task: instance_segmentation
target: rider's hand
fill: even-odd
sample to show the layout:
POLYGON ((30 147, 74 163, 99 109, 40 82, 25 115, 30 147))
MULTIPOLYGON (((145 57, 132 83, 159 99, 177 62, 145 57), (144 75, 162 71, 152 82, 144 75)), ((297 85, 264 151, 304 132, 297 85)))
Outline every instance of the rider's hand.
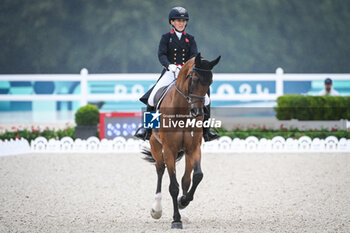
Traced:
POLYGON ((176 72, 177 68, 178 67, 174 64, 170 64, 168 67, 168 70, 174 73, 176 72))

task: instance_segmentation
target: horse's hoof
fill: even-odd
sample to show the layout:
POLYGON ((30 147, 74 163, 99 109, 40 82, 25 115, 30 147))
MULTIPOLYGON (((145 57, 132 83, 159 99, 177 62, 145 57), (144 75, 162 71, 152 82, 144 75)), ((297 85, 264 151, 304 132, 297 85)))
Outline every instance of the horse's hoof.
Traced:
POLYGON ((174 229, 183 229, 181 220, 180 222, 172 222, 171 228, 174 229))
POLYGON ((162 210, 158 211, 156 211, 152 208, 151 210, 151 214, 152 218, 156 219, 160 219, 162 215, 162 210))
POLYGON ((181 199, 185 197, 184 196, 180 196, 179 198, 178 196, 178 207, 179 209, 183 209, 187 207, 188 203, 187 205, 183 205, 181 199))

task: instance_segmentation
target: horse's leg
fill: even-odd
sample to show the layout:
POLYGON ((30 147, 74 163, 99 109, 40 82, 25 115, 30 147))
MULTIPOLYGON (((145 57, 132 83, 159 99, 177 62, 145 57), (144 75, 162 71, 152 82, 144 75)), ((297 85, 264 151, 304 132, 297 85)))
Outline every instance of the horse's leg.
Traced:
POLYGON ((187 223, 189 223, 189 218, 184 205, 183 207, 180 203, 180 199, 186 195, 189 189, 191 182, 191 174, 193 169, 191 160, 189 156, 185 155, 186 162, 185 163, 185 170, 184 174, 182 178, 182 187, 183 195, 178 197, 178 206, 182 221, 182 222, 187 223))
POLYGON ((197 187, 201 181, 203 177, 203 173, 202 172, 200 162, 201 164, 201 150, 199 146, 192 152, 194 153, 190 153, 192 162, 191 164, 192 164, 194 170, 192 180, 193 180, 191 189, 190 190, 187 194, 185 194, 178 200, 179 208, 184 208, 188 205, 190 201, 192 201, 197 187))
POLYGON ((165 166, 162 155, 162 145, 152 136, 150 140, 151 147, 151 151, 152 155, 156 161, 157 181, 157 187, 156 191, 155 200, 152 206, 151 212, 151 216, 155 219, 159 219, 162 215, 162 211, 161 198, 162 200, 161 190, 162 178, 165 170, 165 166))
POLYGON ((185 202, 183 206, 180 201, 180 200, 185 198, 185 197, 188 192, 191 182, 191 175, 193 168, 192 162, 190 156, 186 155, 185 160, 186 158, 185 167, 185 172, 182 178, 182 186, 183 194, 178 200, 179 204, 179 208, 182 209, 183 209, 187 206, 189 202, 186 204, 185 202))
POLYGON ((185 158, 185 172, 182 178, 182 185, 183 195, 186 195, 189 189, 191 181, 191 174, 193 169, 192 167, 192 163, 190 157, 186 155, 185 158))
POLYGON ((164 149, 164 158, 167 168, 170 180, 169 191, 172 197, 173 203, 173 211, 174 209, 173 217, 172 228, 182 229, 182 225, 181 218, 178 207, 177 199, 179 192, 179 185, 176 178, 176 174, 175 159, 177 155, 177 151, 175 151, 169 148, 169 146, 165 146, 164 149))

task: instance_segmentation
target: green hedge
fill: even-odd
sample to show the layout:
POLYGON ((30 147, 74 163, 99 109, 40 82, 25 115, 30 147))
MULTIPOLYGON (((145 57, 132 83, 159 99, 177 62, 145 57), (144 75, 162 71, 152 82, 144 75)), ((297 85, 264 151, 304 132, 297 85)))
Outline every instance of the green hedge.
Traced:
POLYGON ((42 130, 40 128, 22 129, 18 130, 18 129, 11 131, 7 131, 0 133, 0 140, 7 140, 19 138, 23 138, 28 140, 29 142, 40 136, 44 137, 48 140, 52 138, 55 139, 60 139, 64 137, 70 137, 74 139, 76 137, 74 136, 75 128, 73 127, 69 127, 68 125, 68 127, 64 129, 60 129, 56 130, 48 129, 49 128, 42 130))
POLYGON ((299 120, 335 120, 346 119, 350 120, 350 96, 342 97, 344 96, 313 96, 291 95, 280 96, 277 100, 277 107, 275 107, 276 117, 277 119, 282 120, 298 119, 299 120))
POLYGON ((283 128, 279 130, 263 129, 257 128, 259 129, 236 130, 231 131, 227 131, 224 129, 219 129, 220 136, 229 136, 231 139, 236 138, 245 139, 250 136, 254 136, 260 139, 262 138, 271 139, 276 136, 280 136, 286 139, 291 138, 298 139, 303 136, 308 136, 312 139, 316 138, 323 139, 327 138, 329 136, 334 136, 338 138, 338 139, 343 138, 350 139, 350 135, 348 131, 344 130, 335 130, 335 129, 331 131, 327 130, 316 130, 304 131, 300 131, 296 129, 289 129, 283 128))

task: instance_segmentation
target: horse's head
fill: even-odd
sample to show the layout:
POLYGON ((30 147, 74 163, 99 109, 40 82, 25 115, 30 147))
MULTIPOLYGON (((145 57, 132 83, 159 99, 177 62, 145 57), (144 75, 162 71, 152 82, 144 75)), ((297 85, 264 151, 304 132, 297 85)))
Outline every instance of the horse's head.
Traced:
POLYGON ((209 87, 212 83, 212 70, 215 65, 220 61, 221 56, 212 61, 201 59, 200 53, 194 58, 194 62, 190 62, 192 59, 185 65, 184 70, 187 70, 187 74, 185 78, 185 83, 187 83, 187 95, 183 94, 180 90, 180 92, 187 100, 190 105, 190 113, 192 117, 196 117, 203 116, 203 108, 204 104, 205 96, 208 91, 209 87), (191 67, 186 67, 186 65, 191 65, 191 67))

